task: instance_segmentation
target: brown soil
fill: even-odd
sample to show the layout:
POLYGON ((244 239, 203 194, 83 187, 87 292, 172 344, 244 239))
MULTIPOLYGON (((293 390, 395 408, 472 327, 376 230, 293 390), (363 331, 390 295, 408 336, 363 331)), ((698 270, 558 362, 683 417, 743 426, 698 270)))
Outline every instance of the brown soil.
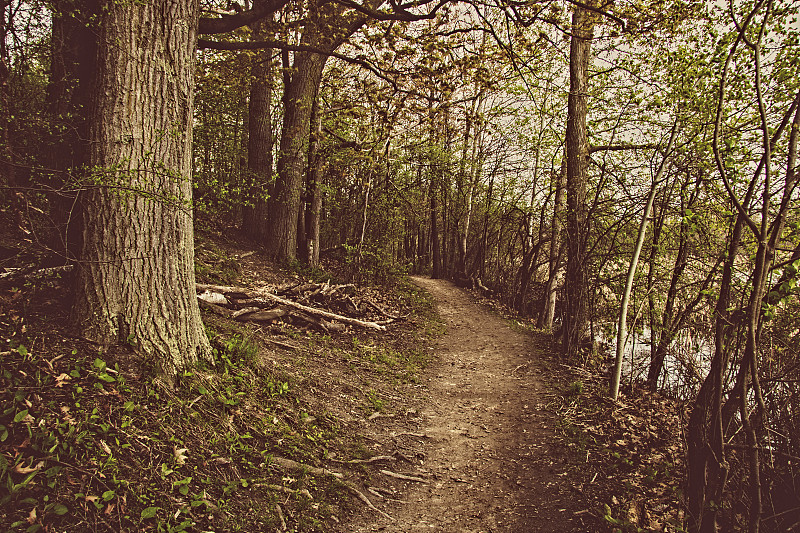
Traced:
MULTIPOLYGON (((377 531, 396 532, 566 532, 591 530, 582 521, 588 514, 581 494, 569 481, 570 455, 554 436, 554 416, 547 411, 546 399, 552 392, 545 383, 547 366, 552 364, 547 338, 512 328, 508 323, 477 303, 471 295, 446 281, 414 278, 414 282, 434 295, 448 332, 434 345, 436 356, 423 377, 427 398, 419 410, 418 428, 409 430, 405 437, 417 437, 416 464, 405 464, 402 473, 424 478, 427 482, 401 482, 400 491, 393 499, 377 504, 391 516, 391 520, 366 511, 360 520, 346 525, 342 531, 359 532, 377 531)), ((375 484, 391 485, 393 481, 386 477, 375 484)), ((398 439, 397 429, 392 427, 391 438, 398 439)))

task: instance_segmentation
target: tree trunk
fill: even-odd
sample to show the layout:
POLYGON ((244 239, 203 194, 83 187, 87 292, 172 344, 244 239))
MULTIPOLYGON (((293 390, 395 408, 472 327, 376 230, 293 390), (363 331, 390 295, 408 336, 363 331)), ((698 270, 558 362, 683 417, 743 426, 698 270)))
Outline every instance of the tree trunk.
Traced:
POLYGON ((0 189, 7 198, 2 198, 10 203, 14 193, 12 189, 16 184, 14 161, 10 130, 12 124, 10 84, 10 60, 6 43, 8 34, 7 22, 9 18, 6 12, 7 7, 10 11, 10 0, 3 0, 0 4, 0 137, 0 189))
MULTIPOLYGON (((436 180, 432 175, 429 191, 430 215, 430 243, 432 255, 432 278, 437 279, 442 278, 442 264, 438 218, 439 207, 438 204, 438 188, 436 185, 436 180)), ((438 170, 434 169, 432 174, 436 174, 438 170)))
POLYGON ((563 352, 567 359, 576 359, 580 348, 587 340, 587 303, 588 298, 586 254, 588 228, 586 203, 588 160, 588 135, 587 128, 588 98, 588 71, 593 33, 593 14, 580 7, 576 7, 573 15, 570 54, 570 90, 569 94, 566 139, 567 167, 567 260, 565 286, 565 309, 563 335, 563 352))
POLYGON ((363 251, 363 247, 365 242, 370 202, 370 196, 373 186, 374 169, 370 169, 368 172, 367 183, 365 184, 364 199, 358 242, 358 250, 359 258, 361 258, 363 251))
POLYGON ((566 167, 566 157, 562 162, 559 173, 556 179, 556 189, 550 242, 548 276, 544 292, 545 298, 544 310, 540 316, 539 327, 551 331, 553 326, 557 296, 556 280, 560 264, 560 255, 562 243, 561 235, 562 231, 565 195, 566 167))
MULTIPOLYGON (((250 89, 248 115, 247 177, 245 181, 248 191, 248 205, 242 206, 242 231, 247 237, 260 244, 265 244, 269 235, 269 219, 267 207, 268 188, 272 178, 273 164, 273 139, 271 109, 272 87, 272 72, 271 63, 272 49, 264 49, 256 54, 253 58, 252 76, 250 89)), ((264 21, 254 23, 253 40, 258 41, 265 39, 264 21)))
POLYGON ((100 9, 98 0, 59 0, 52 4, 51 46, 49 79, 47 88, 46 103, 51 127, 48 143, 47 163, 52 171, 49 184, 60 192, 51 196, 52 214, 56 236, 50 243, 51 247, 69 260, 74 260, 80 254, 82 234, 79 195, 73 191, 77 185, 74 179, 88 163, 89 152, 88 111, 97 69, 97 15, 100 9))
POLYGON ((610 386, 612 399, 616 401, 618 396, 622 366, 627 334, 627 311, 639 258, 643 246, 651 210, 653 205, 658 185, 661 183, 667 162, 670 157, 677 130, 677 122, 673 127, 662 161, 653 179, 642 217, 637 238, 629 268, 618 319, 618 328, 615 365, 610 386))
POLYGON ((484 220, 481 244, 476 260, 477 264, 473 270, 478 270, 481 280, 485 279, 488 241, 491 205, 494 189, 494 172, 493 170, 489 177, 489 182, 485 206, 484 220))
POLYGON ((322 207, 322 178, 324 173, 325 161, 320 147, 323 133, 322 128, 322 114, 319 109, 319 99, 315 98, 312 112, 312 125, 311 142, 309 148, 309 165, 307 179, 307 204, 305 212, 305 249, 304 258, 310 266, 317 266, 319 262, 319 255, 320 219, 322 207))
POLYGON ((298 241, 297 232, 303 186, 307 147, 309 137, 313 102, 318 90, 327 57, 313 52, 297 52, 292 68, 291 80, 285 88, 283 124, 277 168, 277 180, 274 187, 273 196, 269 199, 270 223, 269 253, 277 260, 291 260, 296 258, 298 241))
POLYGON ((193 85, 198 7, 192 0, 167 0, 157 3, 106 3, 100 23, 98 70, 90 117, 90 162, 95 173, 90 177, 97 185, 86 191, 83 244, 77 275, 76 302, 73 313, 86 338, 105 345, 127 342, 151 361, 168 380, 181 368, 210 357, 211 349, 201 321, 195 293, 193 226, 191 212, 191 161, 193 85))
POLYGON ((618 327, 616 345, 615 363, 611 383, 611 398, 616 401, 618 397, 624 352, 627 339, 627 312, 640 253, 643 246, 650 214, 657 189, 658 182, 654 181, 649 192, 639 229, 637 240, 629 267, 618 319, 618 327))
POLYGON ((724 458, 723 418, 721 410, 725 375, 728 370, 728 363, 732 338, 731 331, 736 326, 731 319, 731 297, 734 266, 739 249, 744 221, 741 215, 736 218, 730 239, 719 290, 719 296, 715 309, 715 346, 709 373, 703 383, 693 405, 687 425, 687 496, 688 530, 693 533, 712 533, 717 531, 716 519, 721 506, 709 504, 721 501, 727 479, 728 465, 724 458))
MULTIPOLYGON (((270 213, 270 235, 268 241, 268 251, 273 258, 282 261, 294 260, 297 256, 298 242, 298 229, 307 150, 310 135, 312 109, 328 56, 322 53, 303 51, 294 53, 294 60, 290 70, 284 63, 284 93, 283 98, 284 112, 276 179, 268 205, 270 213)), ((356 12, 347 12, 347 7, 325 2, 310 2, 308 18, 301 40, 301 45, 309 45, 327 52, 334 51, 367 22, 367 16, 356 12)), ((369 0, 366 7, 376 10, 384 0, 369 0)), ((288 64, 288 52, 283 52, 284 62, 288 64)))
MULTIPOLYGON (((694 307, 693 303, 689 303, 682 309, 676 310, 680 282, 688 263, 689 239, 689 230, 687 224, 680 224, 678 249, 676 254, 669 287, 667 291, 663 314, 660 319, 656 318, 653 298, 649 296, 649 304, 651 308, 651 326, 652 335, 651 358, 646 382, 649 389, 655 392, 668 350, 677 333, 684 323, 686 314, 694 307)), ((700 193, 702 181, 702 176, 695 181, 695 188, 686 203, 681 202, 681 217, 685 216, 687 209, 692 208, 700 193)), ((655 267, 658 232, 654 228, 653 243, 650 256, 651 263, 648 278, 652 284, 653 272, 655 267)), ((687 174, 687 181, 681 186, 681 198, 685 197, 690 175, 687 174)))

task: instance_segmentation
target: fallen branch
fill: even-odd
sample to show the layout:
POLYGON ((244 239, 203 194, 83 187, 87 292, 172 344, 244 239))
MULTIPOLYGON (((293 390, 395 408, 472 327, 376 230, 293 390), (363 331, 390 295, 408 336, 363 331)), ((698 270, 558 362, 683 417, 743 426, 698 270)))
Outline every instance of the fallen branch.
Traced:
POLYGON ((308 499, 313 500, 311 493, 306 489, 292 489, 288 487, 283 486, 274 484, 258 483, 251 483, 250 486, 254 488, 263 488, 271 490, 278 492, 282 492, 288 494, 299 494, 307 497, 308 499))
POLYGON ((297 351, 299 348, 296 346, 271 339, 265 339, 269 342, 275 345, 291 351, 297 351))
POLYGON ((265 298, 284 306, 292 307, 309 314, 318 316, 344 323, 361 327, 385 331, 386 327, 380 324, 373 322, 363 321, 307 306, 279 297, 264 290, 250 290, 238 287, 223 286, 202 284, 196 284, 197 291, 203 291, 207 290, 220 292, 229 296, 232 294, 243 294, 249 298, 265 298))
POLYGON ((286 522, 281 506, 278 504, 276 504, 276 511, 278 515, 279 519, 281 523, 281 531, 283 532, 287 531, 287 526, 286 522))
POLYGON ((317 475, 329 475, 339 479, 343 479, 343 474, 323 468, 320 468, 302 464, 287 458, 277 457, 272 456, 272 463, 284 469, 298 471, 302 471, 317 475))
POLYGON ((234 317, 242 321, 270 322, 287 314, 285 310, 278 308, 268 310, 264 310, 257 308, 247 308, 247 310, 241 310, 234 313, 234 317))
POLYGON ((374 495, 388 501, 402 503, 409 503, 405 500, 397 499, 391 497, 391 492, 385 489, 378 487, 368 487, 367 490, 374 495))
POLYGON ((339 479, 339 483, 355 494, 356 496, 370 508, 386 518, 392 521, 395 519, 383 511, 379 509, 360 491, 356 487, 345 481, 339 479))
POLYGON ((423 483, 428 483, 428 481, 422 478, 414 476, 410 476, 393 472, 385 469, 381 469, 380 472, 385 475, 398 479, 423 483))
POLYGON ((330 460, 338 463, 349 464, 363 464, 375 462, 380 461, 393 461, 397 459, 393 456, 379 455, 378 456, 374 456, 368 459, 339 460, 335 459, 330 459, 330 460))
POLYGON ((365 495, 354 486, 345 480, 341 473, 322 468, 314 467, 302 464, 287 458, 277 457, 272 456, 272 463, 282 468, 290 470, 307 472, 316 475, 328 475, 334 477, 337 482, 352 492, 363 502, 370 508, 390 520, 394 520, 391 516, 377 508, 365 495))
POLYGON ((200 308, 208 310, 218 315, 228 318, 233 318, 234 312, 228 309, 218 305, 210 303, 202 299, 198 298, 198 303, 200 308))
POLYGON ((386 317, 393 320, 399 320, 400 317, 389 313, 380 307, 379 305, 368 298, 363 298, 361 302, 365 303, 386 317))
POLYGON ((71 264, 67 265, 40 269, 20 268, 9 268, 5 269, 5 272, 0 273, 0 281, 14 281, 20 279, 30 279, 35 278, 39 279, 55 277, 58 275, 71 272, 74 268, 74 265, 71 264))

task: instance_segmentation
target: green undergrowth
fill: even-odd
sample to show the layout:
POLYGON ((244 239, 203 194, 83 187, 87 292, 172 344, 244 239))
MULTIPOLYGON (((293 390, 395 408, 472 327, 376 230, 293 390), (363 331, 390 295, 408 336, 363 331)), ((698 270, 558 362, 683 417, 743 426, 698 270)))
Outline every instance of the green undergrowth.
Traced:
MULTIPOLYGON (((35 306, 8 308, 18 319, 0 321, 4 342, 0 381, 0 531, 281 531, 330 531, 363 505, 335 478, 286 467, 277 460, 288 459, 305 466, 343 469, 327 461, 329 457, 364 458, 370 454, 356 424, 344 415, 351 404, 357 416, 396 408, 394 391, 399 384, 414 384, 430 355, 424 344, 438 334, 431 303, 420 291, 403 284, 396 296, 411 319, 386 334, 353 333, 332 335, 294 330, 288 324, 268 330, 205 316, 215 362, 183 371, 172 387, 150 374, 146 365, 125 347, 105 352, 85 342, 71 339, 56 324, 66 322, 66 309, 47 308, 48 314, 35 306), (282 355, 270 347, 272 337, 297 348, 282 355)), ((361 466, 344 474, 354 484, 370 474, 361 466)), ((41 297, 32 289, 19 302, 41 297)))

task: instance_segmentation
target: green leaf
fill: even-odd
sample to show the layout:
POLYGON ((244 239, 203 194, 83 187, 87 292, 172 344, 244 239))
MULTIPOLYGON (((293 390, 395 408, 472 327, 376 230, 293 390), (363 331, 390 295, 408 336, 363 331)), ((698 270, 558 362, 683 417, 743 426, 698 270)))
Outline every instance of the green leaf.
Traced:
POLYGON ((106 490, 102 495, 102 497, 104 501, 108 501, 112 499, 116 496, 116 494, 114 490, 106 490))
POLYGON ((24 357, 28 355, 28 351, 26 347, 24 345, 20 345, 19 347, 18 345, 17 351, 20 355, 24 357))
POLYGON ((142 520, 146 520, 154 517, 161 508, 157 506, 152 506, 144 509, 141 513, 141 518, 142 520))
POLYGON ((27 409, 20 411, 14 418, 12 422, 17 423, 24 419, 28 414, 28 410, 27 409))
POLYGON ((65 505, 61 504, 57 504, 53 506, 52 511, 55 515, 61 516, 65 515, 68 511, 68 509, 65 505))
POLYGON ((94 367, 101 371, 105 370, 107 365, 106 364, 102 359, 96 358, 93 364, 94 367))

